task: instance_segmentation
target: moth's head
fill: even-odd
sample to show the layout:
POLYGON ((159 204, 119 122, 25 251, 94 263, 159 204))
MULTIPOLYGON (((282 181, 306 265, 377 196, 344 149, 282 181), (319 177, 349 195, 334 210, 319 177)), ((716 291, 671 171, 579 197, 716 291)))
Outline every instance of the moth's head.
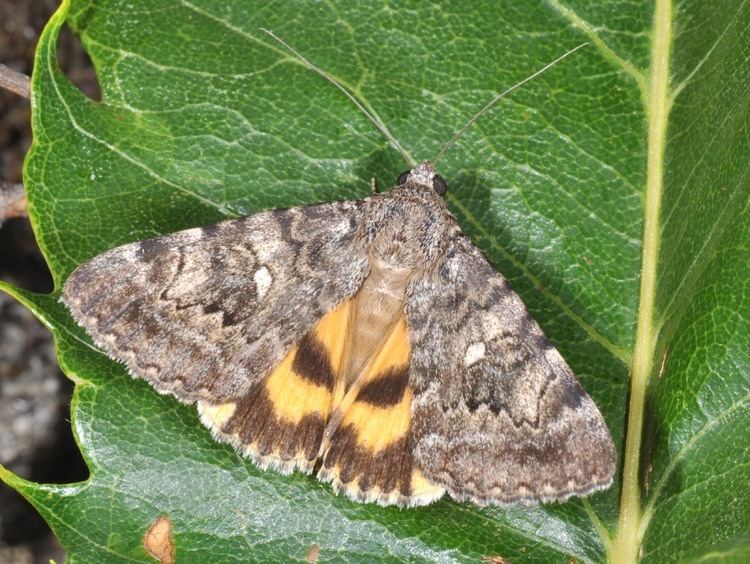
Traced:
POLYGON ((436 173, 434 166, 428 161, 424 161, 410 170, 403 172, 398 178, 398 186, 402 186, 408 184, 422 186, 433 190, 437 195, 442 196, 447 191, 447 185, 444 179, 436 173))

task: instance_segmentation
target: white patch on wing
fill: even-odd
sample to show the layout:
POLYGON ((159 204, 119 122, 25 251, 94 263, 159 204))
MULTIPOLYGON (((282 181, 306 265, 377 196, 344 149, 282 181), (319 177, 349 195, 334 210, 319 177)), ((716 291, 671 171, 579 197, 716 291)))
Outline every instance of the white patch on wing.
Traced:
POLYGON ((273 281, 272 277, 267 267, 263 266, 255 272, 253 279, 256 285, 258 300, 263 300, 269 289, 273 281))
POLYGON ((464 361, 464 365, 468 367, 481 360, 485 357, 486 349, 484 342, 479 342, 477 343, 473 343, 467 347, 465 354, 464 361))

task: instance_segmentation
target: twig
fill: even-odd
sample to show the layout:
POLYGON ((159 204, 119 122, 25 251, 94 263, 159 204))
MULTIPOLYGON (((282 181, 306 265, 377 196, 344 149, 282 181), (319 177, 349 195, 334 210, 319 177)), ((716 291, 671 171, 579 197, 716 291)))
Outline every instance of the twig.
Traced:
POLYGON ((4 182, 0 182, 0 225, 6 220, 11 218, 27 216, 27 203, 26 196, 23 185, 4 182))
POLYGON ((10 68, 0 62, 0 88, 8 90, 27 99, 29 98, 30 82, 30 78, 26 75, 10 68))

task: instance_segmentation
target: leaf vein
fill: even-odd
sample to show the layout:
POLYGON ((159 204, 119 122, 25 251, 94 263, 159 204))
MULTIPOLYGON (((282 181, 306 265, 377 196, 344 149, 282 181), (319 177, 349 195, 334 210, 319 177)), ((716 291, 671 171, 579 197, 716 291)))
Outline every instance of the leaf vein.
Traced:
POLYGON ((195 192, 164 177, 144 163, 105 140, 98 137, 80 125, 60 89, 56 79, 57 75, 54 69, 54 53, 50 44, 47 51, 47 62, 49 75, 53 78, 52 83, 56 94, 66 113, 73 128, 85 137, 105 147, 112 152, 145 172, 160 182, 196 199, 207 206, 218 210, 229 218, 238 216, 231 208, 200 195, 195 192))
POLYGON ((589 39, 603 54, 608 59, 620 67, 624 72, 632 77, 636 82, 644 99, 647 91, 647 82, 643 73, 635 67, 632 63, 621 57, 610 47, 606 43, 597 33, 592 25, 577 14, 574 10, 563 4, 558 0, 547 0, 548 5, 570 22, 572 26, 581 30, 589 39))
POLYGON ((744 8, 747 3, 747 0, 742 0, 742 1, 738 8, 733 15, 722 32, 707 51, 704 56, 684 79, 674 87, 670 100, 670 105, 678 97, 680 93, 691 81, 694 76, 702 67, 709 58, 715 49, 723 40, 727 32, 737 20, 740 13, 744 8))
POLYGON ((459 209, 468 223, 489 242, 492 247, 499 252, 518 269, 531 282, 534 287, 558 306, 562 311, 566 315, 582 328, 590 337, 593 341, 599 344, 616 358, 625 364, 629 364, 631 359, 630 353, 615 344, 577 314, 558 296, 550 292, 537 276, 532 273, 525 264, 520 261, 502 245, 498 241, 470 211, 454 196, 449 191, 447 197, 455 207, 459 209))
POLYGON ((648 525, 655 512, 655 504, 662 492, 668 480, 679 464, 685 457, 689 451, 693 449, 703 438, 717 426, 730 418, 734 413, 742 408, 750 407, 750 392, 721 411, 713 418, 708 420, 671 458, 664 472, 660 477, 654 488, 653 493, 646 505, 643 512, 639 532, 639 538, 642 540, 648 527, 648 525))

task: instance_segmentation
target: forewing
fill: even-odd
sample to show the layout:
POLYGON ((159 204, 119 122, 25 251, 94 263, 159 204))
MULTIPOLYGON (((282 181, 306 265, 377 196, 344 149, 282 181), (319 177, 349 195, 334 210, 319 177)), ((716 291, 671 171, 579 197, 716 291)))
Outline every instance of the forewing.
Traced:
POLYGON ((150 381, 159 392, 172 394, 187 403, 203 400, 215 405, 247 396, 251 388, 278 366, 287 354, 324 315, 356 292, 367 272, 367 259, 358 231, 365 203, 352 201, 277 210, 129 244, 111 250, 80 266, 66 281, 62 298, 77 320, 109 355, 127 365, 133 375, 150 381))
POLYGON ((463 235, 457 236, 436 268, 415 278, 407 290, 406 310, 412 338, 412 351, 409 381, 413 390, 412 425, 415 464, 429 480, 445 487, 452 497, 481 504, 533 503, 565 499, 573 495, 584 495, 610 485, 615 469, 615 453, 610 434, 598 409, 502 275, 496 272, 479 250, 463 235))

